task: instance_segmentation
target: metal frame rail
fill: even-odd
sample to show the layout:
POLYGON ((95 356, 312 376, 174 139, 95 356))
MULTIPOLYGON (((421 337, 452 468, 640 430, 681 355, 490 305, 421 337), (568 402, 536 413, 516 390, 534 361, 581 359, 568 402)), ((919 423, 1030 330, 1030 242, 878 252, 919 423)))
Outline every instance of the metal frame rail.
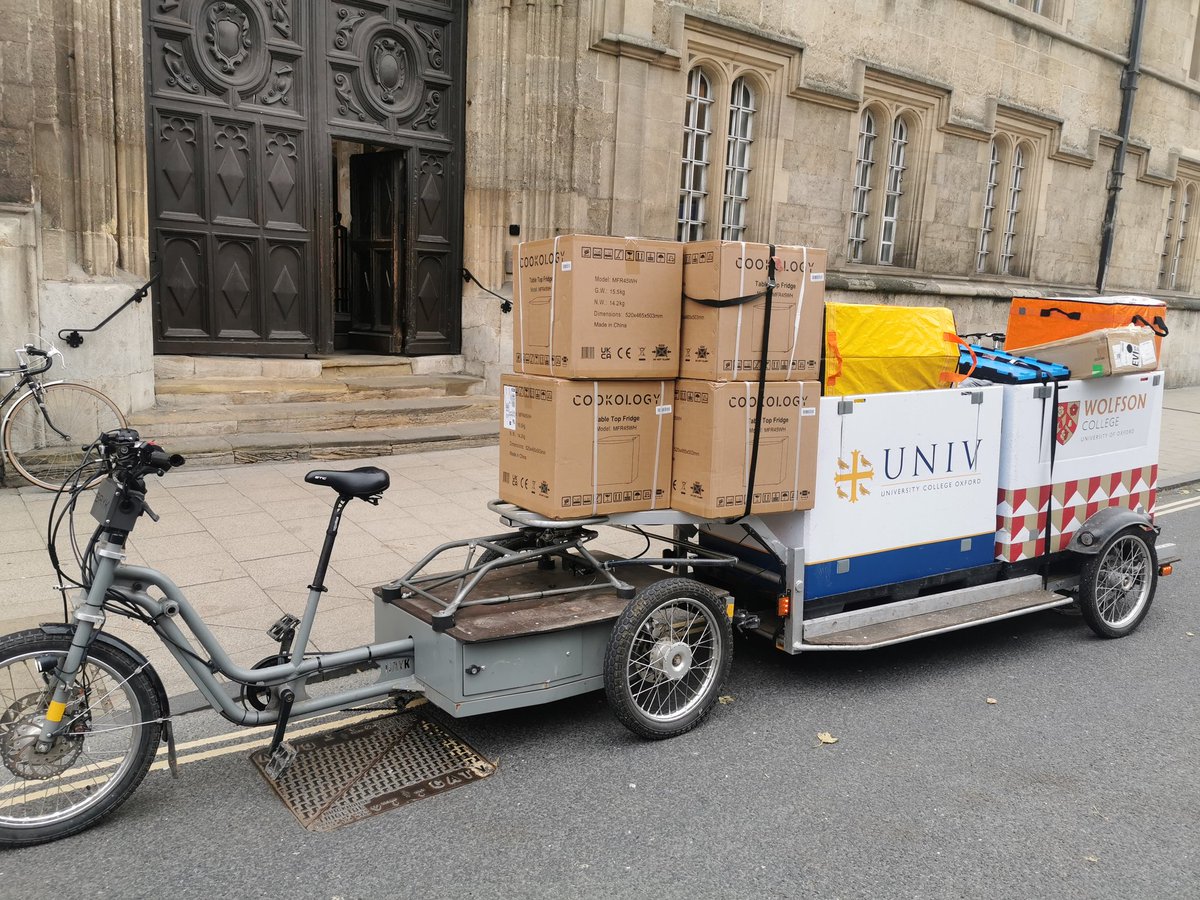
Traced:
POLYGON ((418 596, 441 608, 431 616, 434 631, 443 632, 453 627, 457 611, 465 607, 565 596, 590 590, 605 582, 621 599, 633 599, 637 588, 617 577, 614 570, 624 566, 639 565, 683 568, 701 566, 736 566, 737 557, 712 551, 687 541, 643 531, 640 525, 675 525, 706 521, 670 510, 616 517, 600 516, 568 520, 551 520, 510 504, 492 500, 487 507, 516 530, 485 536, 446 542, 431 550, 403 576, 376 589, 381 600, 389 602, 418 596), (550 568, 555 557, 561 558, 563 567, 582 578, 592 574, 593 580, 567 587, 513 594, 475 597, 471 596, 488 574, 504 568, 536 561, 540 567, 550 568), (584 545, 599 536, 590 526, 607 525, 687 550, 687 557, 645 557, 598 559, 584 545), (466 547, 467 561, 455 570, 425 573, 428 566, 445 553, 466 547), (454 596, 448 601, 432 591, 456 583, 454 596))

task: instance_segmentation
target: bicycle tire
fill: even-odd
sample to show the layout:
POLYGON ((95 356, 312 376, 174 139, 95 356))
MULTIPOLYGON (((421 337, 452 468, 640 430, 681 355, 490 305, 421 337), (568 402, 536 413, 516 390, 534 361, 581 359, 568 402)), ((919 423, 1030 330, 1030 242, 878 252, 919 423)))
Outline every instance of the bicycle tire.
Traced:
MULTIPOLYGON (((10 410, 4 421, 3 433, 0 438, 5 456, 14 470, 30 483, 48 490, 58 490, 66 479, 84 461, 82 447, 90 444, 103 432, 126 427, 126 419, 114 402, 103 393, 89 386, 71 382, 55 382, 42 387, 42 393, 51 421, 69 436, 65 439, 47 426, 45 417, 32 390, 23 395, 10 410)), ((97 467, 96 473, 86 475, 86 487, 92 487, 104 478, 104 472, 97 467)))
POLYGON ((57 657, 59 666, 69 650, 72 637, 33 629, 0 638, 0 832, 0 848, 14 848, 58 840, 90 828, 123 804, 143 780, 154 759, 162 734, 162 710, 152 680, 126 652, 95 642, 74 685, 81 690, 67 706, 66 721, 81 723, 71 735, 60 738, 47 754, 38 754, 30 744, 40 727, 51 694, 41 669, 57 657))

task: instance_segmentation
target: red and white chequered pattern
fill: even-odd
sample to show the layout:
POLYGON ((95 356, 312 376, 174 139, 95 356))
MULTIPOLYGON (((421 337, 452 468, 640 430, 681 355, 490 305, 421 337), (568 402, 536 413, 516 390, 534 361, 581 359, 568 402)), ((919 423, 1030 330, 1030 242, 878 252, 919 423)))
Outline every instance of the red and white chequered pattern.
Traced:
POLYGON ((1156 500, 1157 464, 1089 478, 1018 489, 1000 489, 998 499, 996 547, 996 559, 1011 563, 1033 558, 1045 551, 1045 529, 1049 519, 1050 552, 1057 552, 1066 548, 1075 532, 1095 513, 1106 507, 1141 508, 1152 515, 1156 500))

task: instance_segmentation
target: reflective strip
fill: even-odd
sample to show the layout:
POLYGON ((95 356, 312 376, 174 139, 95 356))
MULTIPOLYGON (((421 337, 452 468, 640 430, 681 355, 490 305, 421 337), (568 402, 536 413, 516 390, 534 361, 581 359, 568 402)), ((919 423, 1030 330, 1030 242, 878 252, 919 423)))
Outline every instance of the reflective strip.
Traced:
POLYGON ((62 721, 66 708, 66 704, 56 701, 54 701, 49 704, 46 715, 46 719, 51 722, 57 723, 62 721))

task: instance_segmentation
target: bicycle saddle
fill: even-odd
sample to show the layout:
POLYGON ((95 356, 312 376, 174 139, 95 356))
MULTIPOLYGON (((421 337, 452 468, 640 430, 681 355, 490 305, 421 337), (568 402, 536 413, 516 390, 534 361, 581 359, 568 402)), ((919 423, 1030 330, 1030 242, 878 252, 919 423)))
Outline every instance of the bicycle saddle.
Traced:
POLYGON ((367 466, 348 471, 322 470, 314 470, 306 474, 304 479, 307 483, 327 486, 337 491, 340 495, 364 499, 372 495, 380 494, 390 486, 390 475, 385 471, 375 466, 367 466))

